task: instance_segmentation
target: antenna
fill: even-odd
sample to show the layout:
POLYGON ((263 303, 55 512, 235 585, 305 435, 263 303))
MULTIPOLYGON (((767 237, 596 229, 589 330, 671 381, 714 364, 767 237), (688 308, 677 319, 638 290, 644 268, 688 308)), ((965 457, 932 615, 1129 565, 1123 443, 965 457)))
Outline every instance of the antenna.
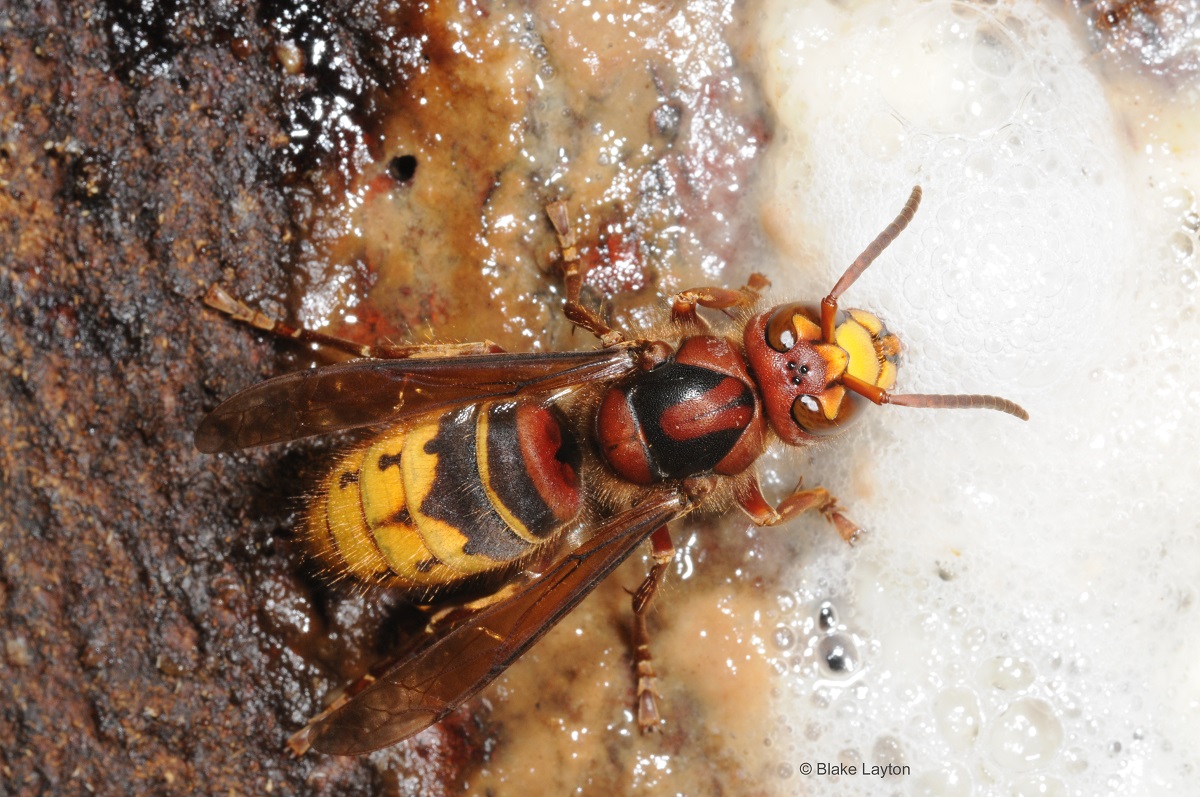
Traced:
POLYGON ((833 343, 838 299, 907 226, 913 218, 922 198, 922 188, 918 185, 913 188, 909 198, 898 215, 866 248, 855 260, 840 278, 828 296, 823 299, 821 305, 821 324, 823 341, 827 343, 833 343))
POLYGON ((863 396, 878 405, 889 404, 919 408, 970 409, 990 409, 1006 413, 1025 421, 1029 420, 1028 412, 1011 400, 991 395, 969 394, 892 394, 883 389, 845 373, 840 381, 848 390, 863 396))
MULTIPOLYGON (((1023 420, 1029 420, 1028 412, 1011 400, 989 395, 959 394, 892 394, 881 388, 847 373, 842 376, 841 382, 848 390, 861 395, 879 405, 888 404, 920 408, 989 409, 1006 413, 1023 420)), ((872 241, 843 274, 821 304, 821 335, 826 343, 835 343, 835 324, 839 298, 912 220, 923 196, 920 186, 914 186, 909 198, 896 218, 872 241)))

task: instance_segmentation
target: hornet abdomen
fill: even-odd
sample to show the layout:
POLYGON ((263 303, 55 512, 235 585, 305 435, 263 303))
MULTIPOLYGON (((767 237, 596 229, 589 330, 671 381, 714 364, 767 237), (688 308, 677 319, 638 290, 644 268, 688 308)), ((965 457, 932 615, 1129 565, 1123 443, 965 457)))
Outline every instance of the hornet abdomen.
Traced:
POLYGON ((493 402, 395 427, 347 456, 332 472, 308 514, 308 533, 321 557, 338 570, 375 583, 418 588, 440 588, 473 575, 500 570, 524 558, 574 520, 580 510, 580 448, 560 411, 537 402, 493 402))

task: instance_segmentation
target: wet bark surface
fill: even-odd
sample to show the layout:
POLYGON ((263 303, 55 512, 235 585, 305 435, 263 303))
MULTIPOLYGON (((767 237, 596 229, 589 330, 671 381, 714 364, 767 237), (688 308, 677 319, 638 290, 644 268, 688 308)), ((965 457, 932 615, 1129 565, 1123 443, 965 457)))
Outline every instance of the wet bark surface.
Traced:
MULTIPOLYGON (((341 143, 310 113, 316 96, 340 91, 355 113, 368 113, 366 97, 388 58, 369 33, 374 6, 336 1, 315 21, 283 3, 174 2, 145 5, 114 0, 105 4, 0 3, 0 461, 2 568, 0 572, 0 792, 18 794, 375 792, 379 783, 366 761, 289 760, 282 742, 312 712, 321 689, 305 660, 341 657, 349 668, 377 643, 348 630, 397 623, 385 600, 377 617, 340 617, 336 598, 324 598, 293 549, 292 530, 308 458, 291 450, 207 458, 192 448, 192 428, 219 399, 280 369, 279 347, 204 310, 199 298, 212 281, 231 279, 275 310, 285 309, 296 245, 304 233, 306 174, 341 143), (347 57, 339 70, 294 75, 280 68, 276 41, 287 37, 303 52, 320 39, 347 57)), ((459 764, 462 735, 452 730, 406 752, 426 794, 459 764)))

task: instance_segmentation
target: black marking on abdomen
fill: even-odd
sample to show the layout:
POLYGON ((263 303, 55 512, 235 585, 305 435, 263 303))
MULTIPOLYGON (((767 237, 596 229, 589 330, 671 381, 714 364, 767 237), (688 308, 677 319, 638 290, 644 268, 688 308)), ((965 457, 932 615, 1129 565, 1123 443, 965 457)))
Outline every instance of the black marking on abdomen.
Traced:
POLYGON ((395 512, 386 518, 382 525, 399 525, 411 527, 414 523, 407 505, 400 508, 395 512))
POLYGON ((451 525, 468 539, 463 549, 467 555, 480 555, 504 564, 519 558, 528 552, 530 546, 512 531, 491 504, 480 478, 476 457, 477 407, 444 416, 439 420, 437 434, 424 445, 424 453, 437 456, 434 478, 428 493, 421 501, 420 510, 423 514, 451 525))
MULTIPOLYGON (((494 404, 489 410, 487 446, 490 487, 496 496, 509 512, 521 522, 532 536, 539 538, 547 537, 561 527, 561 523, 539 493, 528 472, 529 465, 523 456, 517 417, 517 404, 494 404)), ((576 460, 571 463, 577 471, 579 466, 579 450, 564 423, 560 425, 568 454, 576 460)))

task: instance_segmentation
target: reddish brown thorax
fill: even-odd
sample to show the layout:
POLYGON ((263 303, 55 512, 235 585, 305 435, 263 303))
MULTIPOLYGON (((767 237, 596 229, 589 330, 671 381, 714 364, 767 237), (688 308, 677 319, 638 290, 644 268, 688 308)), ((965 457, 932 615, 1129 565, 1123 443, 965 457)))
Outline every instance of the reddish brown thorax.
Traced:
POLYGON ((606 391, 596 418, 596 436, 602 456, 619 476, 642 485, 705 473, 733 475, 744 471, 761 453, 765 444, 765 425, 755 387, 743 356, 723 337, 703 335, 685 339, 670 360, 606 391))

